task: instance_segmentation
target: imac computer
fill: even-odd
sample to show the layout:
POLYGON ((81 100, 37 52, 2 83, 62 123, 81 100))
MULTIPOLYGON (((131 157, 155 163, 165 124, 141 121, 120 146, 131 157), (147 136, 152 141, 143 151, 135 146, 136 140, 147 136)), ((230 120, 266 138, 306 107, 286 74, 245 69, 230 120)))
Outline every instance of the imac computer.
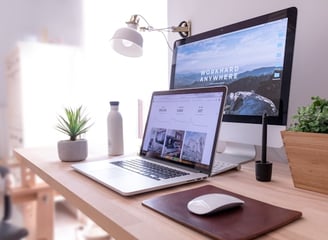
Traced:
POLYGON ((256 153, 256 146, 262 145, 262 116, 265 112, 268 117, 267 146, 278 148, 283 146, 280 131, 286 129, 294 45, 296 28, 297 10, 294 6, 289 8, 222 27, 175 41, 171 69, 170 89, 212 86, 217 85, 227 85, 228 93, 223 120, 220 131, 217 151, 221 153, 220 157, 239 159, 244 162, 255 159, 256 153))

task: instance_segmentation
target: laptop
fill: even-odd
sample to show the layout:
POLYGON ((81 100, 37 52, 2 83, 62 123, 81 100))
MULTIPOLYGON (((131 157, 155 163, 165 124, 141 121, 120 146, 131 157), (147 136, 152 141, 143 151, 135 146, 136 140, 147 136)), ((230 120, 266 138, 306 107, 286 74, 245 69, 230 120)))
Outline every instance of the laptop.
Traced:
POLYGON ((223 111, 227 89, 225 86, 212 87, 181 89, 161 91, 155 91, 152 95, 146 124, 139 154, 135 156, 122 156, 101 160, 95 161, 76 163, 72 165, 73 169, 100 183, 124 196, 129 196, 174 186, 206 179, 210 175, 215 153, 216 144, 222 119, 223 111))

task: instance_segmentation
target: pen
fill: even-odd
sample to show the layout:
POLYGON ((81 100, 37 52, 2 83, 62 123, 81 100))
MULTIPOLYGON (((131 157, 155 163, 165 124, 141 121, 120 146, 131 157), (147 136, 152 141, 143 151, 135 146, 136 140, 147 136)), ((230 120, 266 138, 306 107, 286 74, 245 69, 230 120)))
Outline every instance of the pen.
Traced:
POLYGON ((266 163, 267 151, 267 120, 268 122, 267 118, 267 114, 265 111, 262 116, 262 163, 266 163))

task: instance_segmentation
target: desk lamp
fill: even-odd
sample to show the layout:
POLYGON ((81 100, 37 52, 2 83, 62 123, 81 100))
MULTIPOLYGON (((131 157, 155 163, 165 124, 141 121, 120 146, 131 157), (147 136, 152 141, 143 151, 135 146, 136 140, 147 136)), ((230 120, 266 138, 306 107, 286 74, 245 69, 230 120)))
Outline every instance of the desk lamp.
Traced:
POLYGON ((165 31, 178 32, 181 37, 185 38, 191 35, 191 21, 182 21, 178 26, 174 26, 165 28, 156 28, 152 27, 142 15, 136 14, 131 16, 130 20, 126 23, 128 27, 121 28, 116 31, 113 36, 111 40, 113 49, 120 54, 130 57, 138 57, 142 56, 143 39, 141 34, 139 32, 147 31, 152 32, 150 31, 155 31, 163 33, 165 31), (140 18, 148 25, 145 27, 140 27, 139 24, 140 18))

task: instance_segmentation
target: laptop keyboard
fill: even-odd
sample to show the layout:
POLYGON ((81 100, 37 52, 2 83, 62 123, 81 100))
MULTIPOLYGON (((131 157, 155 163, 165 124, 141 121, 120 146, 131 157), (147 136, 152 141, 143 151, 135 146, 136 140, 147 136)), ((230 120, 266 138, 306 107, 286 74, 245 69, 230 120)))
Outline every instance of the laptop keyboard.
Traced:
POLYGON ((156 180, 167 179, 173 178, 186 175, 189 175, 189 173, 163 166, 139 159, 132 159, 130 160, 123 160, 112 162, 111 163, 118 166, 131 171, 148 177, 156 180))

